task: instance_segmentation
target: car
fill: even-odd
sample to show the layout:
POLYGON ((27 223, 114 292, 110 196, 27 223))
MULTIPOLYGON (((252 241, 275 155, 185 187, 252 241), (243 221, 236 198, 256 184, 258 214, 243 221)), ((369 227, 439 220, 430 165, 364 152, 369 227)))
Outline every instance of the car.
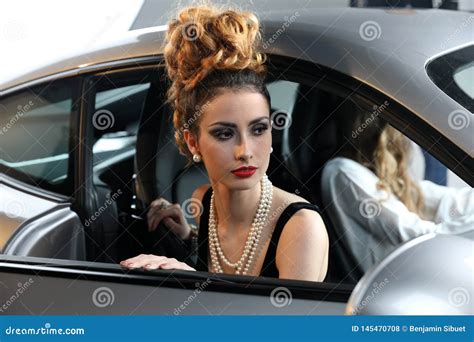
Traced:
MULTIPOLYGON (((217 274, 202 272, 125 270, 117 264, 120 260, 142 253, 154 253, 183 259, 193 257, 183 254, 182 241, 163 227, 152 233, 147 233, 145 215, 150 203, 159 196, 180 204, 191 219, 195 204, 190 199, 193 189, 209 180, 202 167, 188 166, 174 144, 170 106, 165 102, 168 84, 163 63, 163 43, 166 25, 130 31, 121 38, 75 56, 0 83, 0 290, 0 314, 154 314, 177 315, 200 314, 275 314, 414 313, 409 309, 398 311, 386 303, 406 294, 390 290, 385 298, 378 275, 389 275, 388 261, 375 265, 373 271, 362 274, 344 248, 321 201, 321 173, 324 166, 337 152, 335 112, 341 109, 350 110, 344 103, 371 111, 388 102, 380 116, 448 168, 449 177, 462 186, 474 186, 474 173, 472 127, 472 80, 474 47, 470 28, 473 16, 468 13, 439 10, 332 8, 318 8, 310 3, 303 9, 290 9, 281 1, 272 9, 259 9, 264 32, 262 49, 267 53, 268 87, 272 100, 273 148, 268 174, 273 184, 287 191, 296 193, 321 207, 331 241, 328 278, 320 283, 292 280, 217 274), (376 285, 376 299, 359 311, 360 304, 376 285)), ((462 261, 472 255, 472 241, 463 237, 430 236, 403 245, 385 260, 398 260, 415 248, 436 257, 422 258, 427 270, 434 270, 438 259, 448 254, 459 275, 472 274, 473 264, 462 261), (441 251, 442 241, 451 248, 441 251)), ((406 291, 424 292, 417 287, 433 282, 443 283, 443 269, 431 277, 424 273, 413 281, 408 268, 418 266, 415 259, 404 271, 393 270, 390 288, 398 286, 406 291)), ((455 293, 443 286, 418 302, 425 304, 434 298, 450 307, 461 307, 472 314, 468 300, 453 303, 452 297, 472 298, 472 279, 466 281, 452 278, 464 284, 455 293)))

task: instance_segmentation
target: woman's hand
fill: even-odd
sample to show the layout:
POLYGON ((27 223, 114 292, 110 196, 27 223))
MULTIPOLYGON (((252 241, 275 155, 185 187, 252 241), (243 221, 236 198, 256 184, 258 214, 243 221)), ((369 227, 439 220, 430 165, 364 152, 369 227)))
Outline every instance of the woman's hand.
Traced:
POLYGON ((120 264, 121 266, 132 269, 135 268, 143 268, 147 270, 160 269, 176 269, 192 271, 197 271, 185 263, 179 261, 173 258, 168 258, 163 256, 159 256, 151 254, 140 254, 138 256, 121 261, 120 264))
POLYGON ((148 228, 149 232, 155 230, 161 221, 171 230, 180 237, 185 240, 188 239, 191 231, 180 205, 178 204, 172 204, 162 198, 160 198, 153 201, 150 206, 149 210, 147 214, 148 228))

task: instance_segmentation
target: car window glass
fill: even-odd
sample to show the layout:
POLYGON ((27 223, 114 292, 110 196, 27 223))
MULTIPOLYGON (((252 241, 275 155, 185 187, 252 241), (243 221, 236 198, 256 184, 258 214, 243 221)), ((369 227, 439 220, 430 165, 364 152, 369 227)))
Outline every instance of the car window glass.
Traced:
POLYGON ((458 68, 453 75, 454 80, 459 87, 468 95, 469 95, 471 99, 474 99, 474 61, 468 64, 458 68))
POLYGON ((7 170, 7 174, 20 177, 22 181, 44 188, 62 193, 66 192, 66 183, 70 182, 68 176, 70 124, 73 101, 73 80, 64 80, 17 93, 1 101, 0 112, 0 164, 7 170))
POLYGON ((151 83, 144 83, 142 84, 136 84, 120 86, 116 88, 106 88, 97 92, 96 95, 95 108, 93 120, 94 136, 95 140, 93 149, 94 165, 109 159, 114 156, 134 148, 136 140, 136 135, 138 127, 138 122, 146 95, 151 83))

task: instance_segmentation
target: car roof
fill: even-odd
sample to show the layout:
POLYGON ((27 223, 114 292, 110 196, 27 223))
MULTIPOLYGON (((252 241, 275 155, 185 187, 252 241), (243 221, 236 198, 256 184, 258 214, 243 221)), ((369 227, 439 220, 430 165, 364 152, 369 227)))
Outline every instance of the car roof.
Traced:
MULTIPOLYGON (((465 109, 440 90, 429 78, 425 69, 429 61, 450 51, 473 44, 471 27, 474 16, 466 12, 439 10, 344 8, 308 8, 263 11, 258 13, 264 30, 263 46, 266 52, 317 63, 353 77, 388 95, 431 124, 468 153, 472 154, 472 141, 466 134, 459 136, 459 132, 451 132, 447 118, 452 111, 465 109)), ((123 38, 104 44, 98 48, 78 54, 35 70, 12 80, 0 82, 0 95, 15 89, 31 81, 65 72, 77 74, 103 64, 126 59, 159 56, 163 51, 163 41, 167 25, 126 32, 123 38)))

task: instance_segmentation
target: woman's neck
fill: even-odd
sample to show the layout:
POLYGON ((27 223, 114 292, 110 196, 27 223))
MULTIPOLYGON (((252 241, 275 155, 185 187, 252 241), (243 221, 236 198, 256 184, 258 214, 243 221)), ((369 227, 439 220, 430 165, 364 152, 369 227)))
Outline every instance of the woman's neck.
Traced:
POLYGON ((246 227, 250 228, 255 216, 261 194, 261 184, 259 181, 252 189, 244 190, 230 190, 220 184, 213 185, 215 210, 219 227, 226 227, 226 230, 238 229, 240 227, 246 227))

